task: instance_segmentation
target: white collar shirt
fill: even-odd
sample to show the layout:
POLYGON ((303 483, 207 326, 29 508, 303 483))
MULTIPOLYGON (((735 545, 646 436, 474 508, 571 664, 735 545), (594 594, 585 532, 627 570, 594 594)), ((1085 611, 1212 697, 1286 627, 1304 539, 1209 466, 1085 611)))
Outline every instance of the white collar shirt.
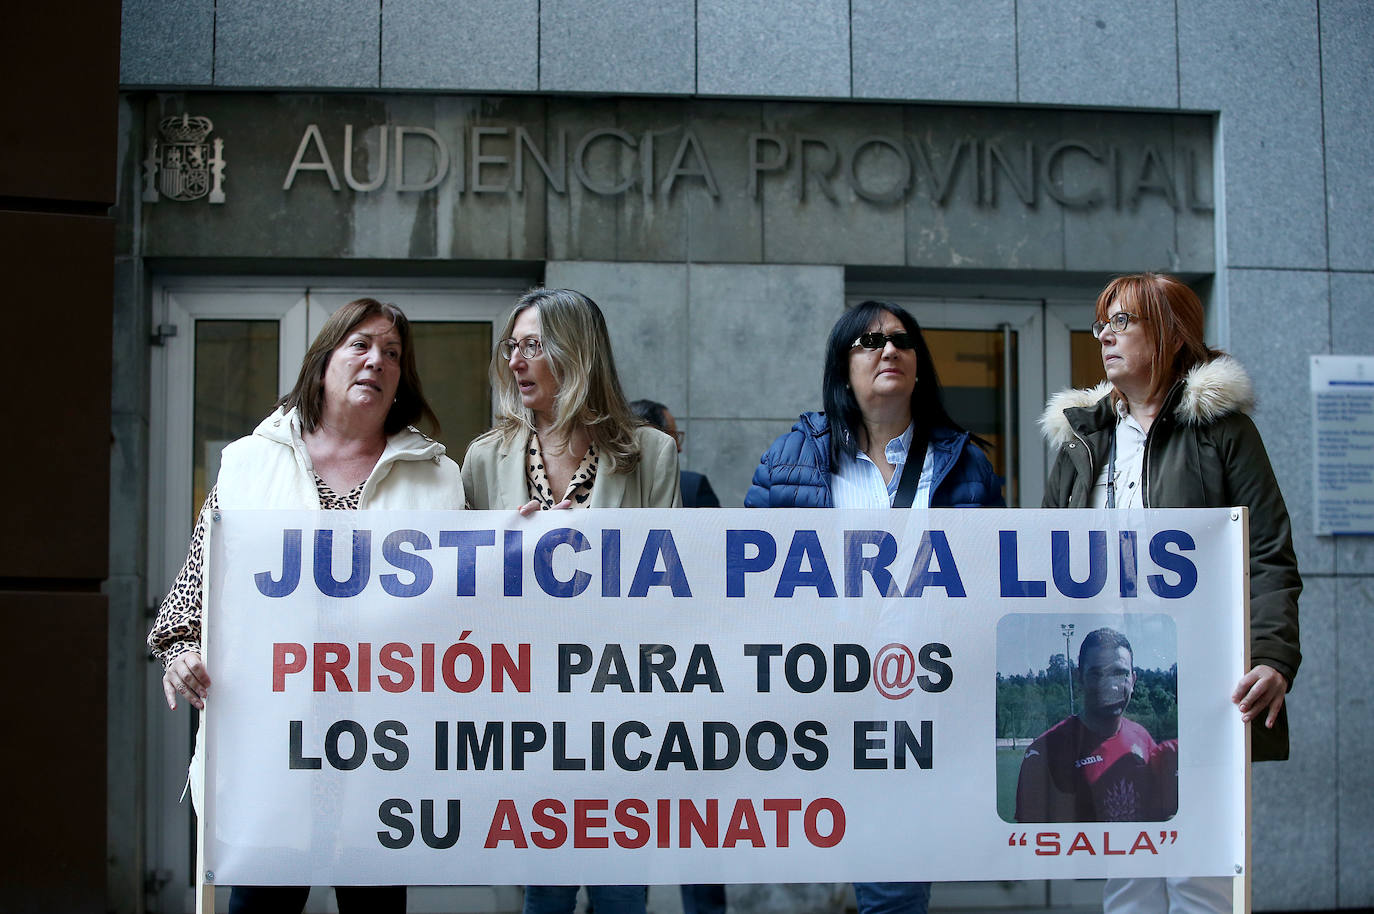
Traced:
MULTIPOLYGON (((1116 508, 1143 508, 1143 465, 1146 431, 1126 409, 1124 403, 1118 403, 1116 409, 1118 415, 1113 445, 1115 452, 1115 472, 1113 484, 1116 508)), ((1108 477, 1112 467, 1110 456, 1099 472, 1093 488, 1091 504, 1095 509, 1108 507, 1108 477)))
MULTIPOLYGON (((914 423, 899 436, 890 440, 884 448, 885 460, 895 468, 891 479, 885 482, 879 469, 865 452, 859 450, 853 458, 842 454, 832 473, 831 482, 832 499, 836 508, 890 508, 900 485, 900 480, 908 458, 914 434, 914 423)), ((929 508, 933 471, 933 461, 931 450, 927 448, 916 493, 911 507, 920 509, 929 508)))

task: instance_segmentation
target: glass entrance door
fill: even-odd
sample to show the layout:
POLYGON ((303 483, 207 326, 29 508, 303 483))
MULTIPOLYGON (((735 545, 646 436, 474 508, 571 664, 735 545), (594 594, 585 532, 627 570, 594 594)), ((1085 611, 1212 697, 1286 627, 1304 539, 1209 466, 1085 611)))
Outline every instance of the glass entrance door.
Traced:
MULTIPOLYGON (((349 285, 202 279, 161 282, 155 289, 152 322, 158 330, 151 362, 149 605, 156 607, 183 564, 190 530, 218 471, 220 449, 250 432, 294 384, 307 346, 335 308, 364 296, 399 304, 412 321, 415 351, 423 388, 440 421, 441 431, 420 429, 446 443, 453 458, 460 461, 468 442, 491 425, 491 394, 486 372, 495 338, 519 288, 465 288, 358 283, 349 285)), ((195 717, 182 702, 177 713, 168 712, 162 698, 160 664, 151 663, 148 674, 148 867, 162 887, 151 901, 153 911, 193 911, 195 825, 189 802, 179 802, 194 741, 195 717)), ((452 898, 433 909, 420 892, 410 903, 410 910, 452 909, 452 898)), ((491 909, 510 905, 494 900, 477 903, 491 909)), ((309 910, 321 910, 313 898, 309 910)))

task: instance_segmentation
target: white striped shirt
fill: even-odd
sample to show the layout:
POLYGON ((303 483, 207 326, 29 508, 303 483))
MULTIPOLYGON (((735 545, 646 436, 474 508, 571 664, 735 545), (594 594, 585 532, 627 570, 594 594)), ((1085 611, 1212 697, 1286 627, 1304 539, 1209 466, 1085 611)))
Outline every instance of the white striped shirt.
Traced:
MULTIPOLYGON (((884 483, 881 472, 868 455, 861 450, 852 458, 842 455, 831 476, 831 495, 836 508, 887 508, 892 506, 908 456, 914 433, 914 424, 910 424, 900 436, 889 441, 884 448, 885 460, 895 468, 890 480, 884 483)), ((912 507, 920 509, 928 508, 930 504, 933 463, 932 452, 928 447, 912 507)))

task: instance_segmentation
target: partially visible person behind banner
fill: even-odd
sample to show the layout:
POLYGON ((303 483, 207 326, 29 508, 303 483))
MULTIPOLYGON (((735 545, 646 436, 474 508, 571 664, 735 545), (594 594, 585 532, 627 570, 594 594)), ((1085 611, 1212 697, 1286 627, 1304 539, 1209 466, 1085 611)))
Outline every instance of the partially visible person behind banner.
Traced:
MULTIPOLYGON (((1193 290, 1170 275, 1143 273, 1116 278, 1098 295, 1093 333, 1100 343, 1106 381, 1094 389, 1061 392, 1050 399, 1041 424, 1057 455, 1046 486, 1043 507, 1141 508, 1246 506, 1249 510, 1251 665, 1230 696, 1245 723, 1262 722, 1252 729, 1252 751, 1255 761, 1287 759, 1289 749, 1285 698, 1300 664, 1298 600, 1302 587, 1291 537, 1289 517, 1259 433, 1247 414, 1254 402, 1251 381, 1237 361, 1203 342, 1203 306, 1193 290)), ((1230 878, 1109 879, 1103 898, 1106 911, 1232 910, 1232 883, 1230 878)))
MULTIPOLYGON (((201 649, 203 548, 211 515, 215 509, 462 509, 466 500, 458 466, 446 456, 444 446, 417 431, 411 424, 424 418, 437 432, 438 422, 422 391, 407 318, 397 306, 362 297, 342 307, 328 319, 306 353, 295 384, 251 434, 226 446, 218 474, 194 528, 186 562, 162 605, 147 640, 151 650, 166 667, 162 685, 169 708, 175 710, 179 694, 197 709, 204 709, 212 682, 201 649)), ((305 907, 309 886, 235 886, 231 892, 230 911, 239 914, 256 911, 299 912, 305 907)), ((336 892, 339 912, 403 912, 406 904, 405 886, 338 886, 336 892)), ((197 811, 204 809, 198 764, 192 763, 192 796, 197 811)), ((202 737, 198 731, 196 753, 203 756, 202 737)))
MULTIPOLYGON (((930 508, 953 507, 1004 507, 1000 481, 980 447, 981 441, 954 421, 945 410, 933 359, 914 316, 890 302, 866 301, 843 314, 829 333, 823 377, 823 413, 807 412, 762 455, 744 502, 749 507, 930 508)), ((930 891, 929 882, 854 883, 859 914, 926 914, 930 891)))
MULTIPOLYGON (((664 404, 648 399, 639 399, 630 404, 632 410, 638 418, 674 438, 680 455, 685 433, 679 429, 674 415, 664 404)), ((707 478, 704 474, 686 470, 680 470, 680 482, 684 507, 721 507, 720 503, 707 478)))
MULTIPOLYGON (((622 392, 603 315, 591 298, 570 289, 532 289, 517 301, 494 352, 489 372, 496 398, 496 426, 471 444, 461 468, 470 507, 481 509, 518 509, 524 515, 548 509, 619 507, 682 507, 675 440, 637 421, 622 392)), ((587 886, 596 914, 643 914, 646 906, 646 886, 587 886)), ((578 886, 525 886, 524 914, 571 914, 575 907, 578 886)))
POLYGON ((1169 820, 1177 810, 1177 739, 1156 743, 1146 729, 1126 716, 1136 684, 1133 650, 1126 636, 1112 629, 1102 628, 1089 633, 1080 644, 1078 664, 1083 712, 1064 719, 1031 742, 1023 756, 1017 785, 1015 820, 1020 823, 1132 821, 1153 822, 1169 820))
MULTIPOLYGON (((724 884, 689 884, 681 886, 680 893, 684 914, 723 914, 727 908, 727 899, 724 884)), ((678 427, 674 416, 666 405, 649 399, 639 399, 630 404, 632 410, 641 420, 673 437, 676 442, 678 452, 681 453, 684 434, 678 427)), ((682 469, 680 475, 683 506, 688 508, 705 507, 720 507, 720 503, 705 475, 682 469)))

